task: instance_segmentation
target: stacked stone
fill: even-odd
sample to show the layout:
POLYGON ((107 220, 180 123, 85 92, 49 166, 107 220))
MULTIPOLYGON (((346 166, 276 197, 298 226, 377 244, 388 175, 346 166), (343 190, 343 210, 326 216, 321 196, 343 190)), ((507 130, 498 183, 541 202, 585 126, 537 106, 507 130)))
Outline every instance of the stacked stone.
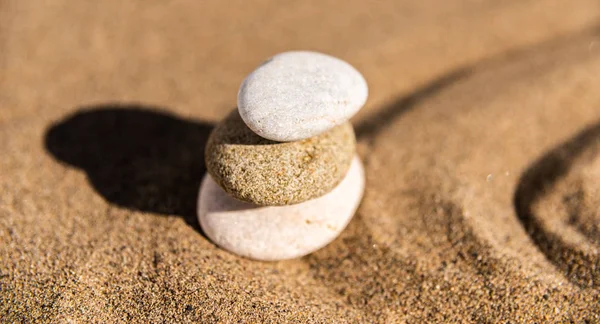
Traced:
POLYGON ((277 54, 262 64, 243 81, 238 94, 238 108, 214 129, 209 138, 205 154, 208 173, 202 181, 198 205, 198 217, 204 232, 212 241, 223 248, 239 255, 258 260, 279 260, 299 257, 310 253, 332 242, 346 226, 356 211, 364 191, 364 171, 356 152, 356 138, 349 120, 366 102, 368 91, 366 81, 358 71, 342 60, 321 53, 300 51, 277 54))

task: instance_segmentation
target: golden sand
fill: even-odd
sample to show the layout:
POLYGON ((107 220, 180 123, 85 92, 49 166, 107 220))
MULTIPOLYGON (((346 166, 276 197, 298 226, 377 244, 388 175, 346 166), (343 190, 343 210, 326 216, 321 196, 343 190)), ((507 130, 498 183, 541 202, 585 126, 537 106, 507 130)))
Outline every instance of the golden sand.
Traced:
POLYGON ((600 322, 596 181, 598 126, 600 115, 600 5, 597 0, 447 1, 220 1, 7 1, 0 2, 0 315, 1 321, 48 322, 345 322, 600 322), (370 100, 353 120, 368 182, 364 200, 350 226, 330 245, 302 259, 272 263, 248 261, 221 250, 200 234, 194 211, 199 183, 204 172, 204 146, 211 128, 233 108, 240 81, 264 58, 292 48, 315 50, 343 58, 361 71, 369 83, 370 100))

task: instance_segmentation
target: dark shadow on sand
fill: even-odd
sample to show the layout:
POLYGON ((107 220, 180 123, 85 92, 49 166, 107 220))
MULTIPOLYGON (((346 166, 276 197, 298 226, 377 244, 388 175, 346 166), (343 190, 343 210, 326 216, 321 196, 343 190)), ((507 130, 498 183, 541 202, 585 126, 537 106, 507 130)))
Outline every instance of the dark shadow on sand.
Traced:
POLYGON ((358 140, 370 138, 379 133, 385 127, 391 124, 397 118, 421 102, 440 92, 456 82, 466 78, 471 74, 471 70, 467 68, 455 70, 443 75, 411 93, 384 107, 359 122, 356 127, 355 131, 358 140))
POLYGON ((45 135, 45 148, 58 160, 84 170, 95 190, 109 202, 129 209, 167 215, 178 215, 196 229, 201 231, 196 216, 196 203, 201 179, 205 172, 204 148, 212 126, 206 123, 180 119, 160 108, 138 105, 107 104, 77 108, 75 113, 50 126, 45 135))

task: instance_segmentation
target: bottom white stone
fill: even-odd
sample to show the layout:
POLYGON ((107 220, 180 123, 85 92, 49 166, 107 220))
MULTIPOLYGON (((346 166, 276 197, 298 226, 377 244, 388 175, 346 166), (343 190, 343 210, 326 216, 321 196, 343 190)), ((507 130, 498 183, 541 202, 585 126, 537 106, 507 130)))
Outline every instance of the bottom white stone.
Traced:
POLYGON ((206 173, 201 185, 198 204, 198 215, 200 224, 204 232, 214 243, 227 250, 236 254, 253 259, 271 261, 289 259, 304 256, 323 247, 335 239, 347 225, 353 216, 362 198, 365 184, 364 171, 360 158, 356 155, 345 177, 337 187, 324 196, 295 205, 262 207, 239 201, 231 197, 206 173))

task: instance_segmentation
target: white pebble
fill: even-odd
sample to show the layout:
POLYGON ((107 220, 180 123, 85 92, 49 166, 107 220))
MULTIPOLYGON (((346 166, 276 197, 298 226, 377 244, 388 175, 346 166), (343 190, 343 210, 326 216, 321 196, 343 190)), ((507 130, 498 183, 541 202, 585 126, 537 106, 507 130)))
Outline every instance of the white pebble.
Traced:
POLYGON ((198 215, 201 226, 206 235, 215 243, 221 247, 236 254, 253 259, 271 261, 289 259, 303 256, 315 251, 331 242, 342 232, 353 216, 362 198, 365 183, 363 166, 356 155, 347 174, 340 184, 326 195, 296 205, 262 207, 236 200, 228 195, 214 181, 207 173, 203 179, 198 202, 198 215))
POLYGON ((247 126, 260 136, 275 141, 296 141, 312 137, 348 120, 365 104, 368 94, 367 84, 360 72, 346 62, 331 56, 315 52, 296 51, 281 53, 269 59, 250 74, 241 84, 238 94, 238 109, 247 126))

